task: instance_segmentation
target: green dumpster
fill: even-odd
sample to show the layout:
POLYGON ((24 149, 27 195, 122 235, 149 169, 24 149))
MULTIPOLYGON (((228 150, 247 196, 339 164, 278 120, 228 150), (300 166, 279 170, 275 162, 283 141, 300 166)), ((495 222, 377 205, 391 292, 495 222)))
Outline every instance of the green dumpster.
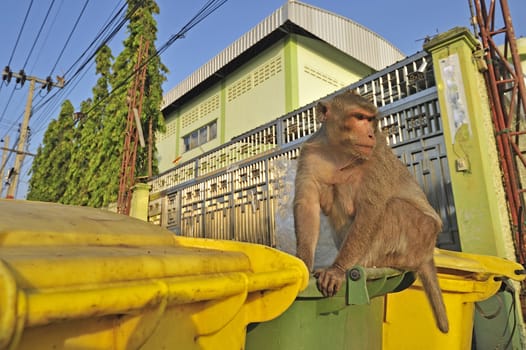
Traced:
POLYGON ((289 350, 298 349, 306 350, 333 349, 361 349, 373 350, 382 348, 382 326, 384 311, 384 297, 379 297, 388 293, 402 290, 412 284, 414 277, 412 273, 386 268, 364 268, 357 266, 348 271, 346 285, 336 296, 328 298, 322 296, 316 286, 316 280, 311 276, 308 287, 301 292, 288 310, 272 321, 250 324, 247 329, 246 344, 246 350, 270 350, 285 349, 289 350))

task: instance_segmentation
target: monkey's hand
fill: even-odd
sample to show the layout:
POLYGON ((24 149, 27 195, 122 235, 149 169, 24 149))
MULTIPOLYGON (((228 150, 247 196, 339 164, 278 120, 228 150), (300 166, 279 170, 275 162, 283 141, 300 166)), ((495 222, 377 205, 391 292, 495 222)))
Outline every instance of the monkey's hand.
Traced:
POLYGON ((341 287, 346 277, 346 270, 341 266, 337 264, 333 264, 333 265, 325 269, 320 269, 315 271, 314 275, 317 279, 317 286, 320 291, 323 295, 327 297, 334 296, 338 291, 341 287))

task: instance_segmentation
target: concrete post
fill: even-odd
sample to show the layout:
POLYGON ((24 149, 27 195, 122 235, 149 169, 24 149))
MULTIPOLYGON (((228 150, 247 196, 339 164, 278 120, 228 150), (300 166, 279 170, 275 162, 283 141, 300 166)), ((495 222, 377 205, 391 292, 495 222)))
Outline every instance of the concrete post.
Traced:
POLYGON ((432 54, 435 77, 437 86, 449 166, 452 170, 451 178, 460 236, 462 251, 503 257, 515 261, 515 254, 494 134, 486 88, 482 74, 479 70, 482 66, 478 55, 479 43, 467 28, 456 28, 439 35, 425 44, 424 49, 432 54))
MULTIPOLYGON (((496 145, 486 85, 481 72, 484 68, 479 43, 467 28, 455 28, 432 39, 424 45, 424 49, 432 54, 435 78, 437 86, 448 161, 451 172, 451 183, 454 197, 462 251, 497 256, 515 261, 515 252, 496 145)), ((474 340, 478 349, 492 349, 499 348, 512 337, 511 343, 513 348, 520 348, 524 341, 524 323, 522 318, 518 292, 520 285, 515 283, 515 293, 503 292, 485 301, 478 303, 480 310, 475 312, 475 333, 474 340), (502 308, 491 320, 483 314, 502 308), (518 305, 512 314, 507 314, 514 304, 518 305)))
POLYGON ((137 218, 144 221, 148 221, 148 217, 149 195, 150 185, 142 183, 138 183, 132 188, 133 194, 132 192, 131 206, 129 216, 137 218))

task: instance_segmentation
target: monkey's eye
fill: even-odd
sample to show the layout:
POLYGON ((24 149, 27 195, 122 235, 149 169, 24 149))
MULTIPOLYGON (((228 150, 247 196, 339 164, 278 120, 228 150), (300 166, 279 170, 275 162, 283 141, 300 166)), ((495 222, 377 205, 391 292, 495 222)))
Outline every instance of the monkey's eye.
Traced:
POLYGON ((375 120, 375 116, 370 116, 362 114, 355 114, 352 116, 361 121, 362 120, 366 120, 370 122, 374 121, 375 120))

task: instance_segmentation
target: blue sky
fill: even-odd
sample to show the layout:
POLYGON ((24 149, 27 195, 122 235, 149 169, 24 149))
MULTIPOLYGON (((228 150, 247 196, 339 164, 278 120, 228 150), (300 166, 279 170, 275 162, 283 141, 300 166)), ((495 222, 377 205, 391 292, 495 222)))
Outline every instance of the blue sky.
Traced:
MULTIPOLYGON (((0 43, 0 68, 9 64, 12 70, 17 72, 24 67, 26 74, 42 78, 66 74, 66 79, 79 67, 74 65, 105 24, 114 10, 121 6, 125 0, 89 0, 74 31, 74 27, 86 0, 34 0, 15 51, 15 44, 31 0, 3 0, 0 43), (44 24, 44 19, 52 2, 52 7, 44 24)), ((423 38, 446 31, 456 26, 470 27, 469 0, 418 1, 414 0, 385 1, 305 0, 309 4, 323 8, 356 21, 382 36, 408 55, 412 54, 422 49, 423 38)), ((164 87, 165 93, 287 1, 283 0, 228 0, 225 4, 187 33, 184 39, 177 40, 162 54, 161 59, 170 71, 164 87)), ((28 147, 28 152, 36 152, 49 121, 56 118, 62 102, 67 97, 77 108, 81 101, 91 96, 91 90, 96 79, 92 66, 87 65, 68 87, 50 99, 50 95, 37 88, 33 106, 41 106, 32 116, 30 126, 32 134, 28 147)), ((0 88, 0 138, 5 139, 9 134, 12 149, 18 134, 18 125, 22 119, 29 83, 21 88, 12 82, 0 88)), ((207 0, 190 0, 184 1, 158 0, 161 12, 157 19, 159 32, 157 47, 162 45, 197 13, 207 0)), ((517 37, 526 36, 526 0, 508 0, 517 37)), ((31 157, 26 157, 16 198, 25 198, 31 157)), ((124 27, 110 43, 115 56, 119 53, 122 41, 126 34, 124 27)), ((7 164, 7 168, 11 167, 14 161, 14 153, 7 164)), ((5 196, 5 189, 1 196, 5 196)))

